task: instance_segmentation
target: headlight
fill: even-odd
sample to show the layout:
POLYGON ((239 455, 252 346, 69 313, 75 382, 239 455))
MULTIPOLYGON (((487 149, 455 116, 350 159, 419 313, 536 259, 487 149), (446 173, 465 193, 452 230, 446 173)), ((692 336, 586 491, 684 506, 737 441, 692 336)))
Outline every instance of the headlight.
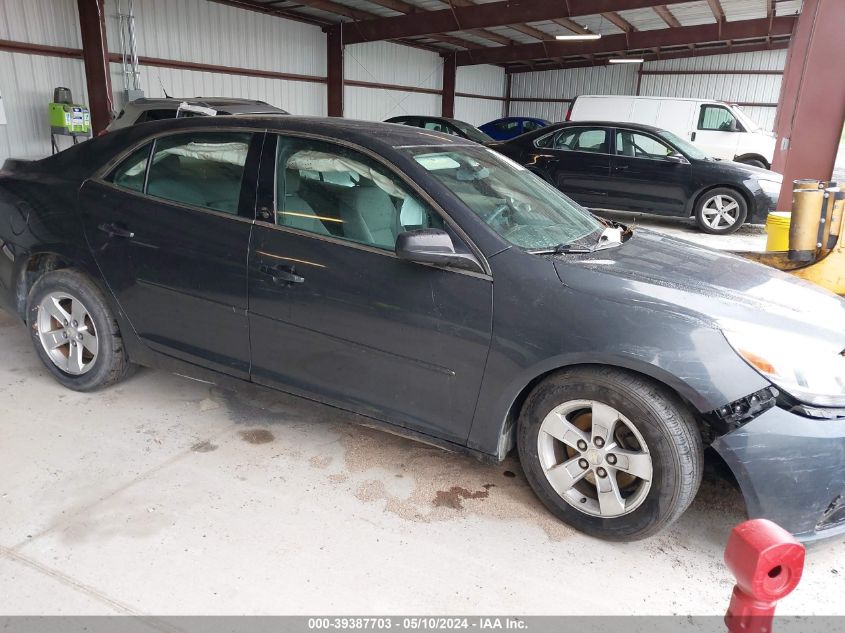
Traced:
POLYGON ((747 363, 777 386, 802 402, 824 407, 845 407, 845 358, 836 346, 816 339, 769 328, 744 324, 723 324, 722 331, 733 348, 747 363))
POLYGON ((758 180, 758 183, 761 189, 768 195, 775 196, 779 195, 781 189, 782 183, 781 181, 767 180, 758 180))

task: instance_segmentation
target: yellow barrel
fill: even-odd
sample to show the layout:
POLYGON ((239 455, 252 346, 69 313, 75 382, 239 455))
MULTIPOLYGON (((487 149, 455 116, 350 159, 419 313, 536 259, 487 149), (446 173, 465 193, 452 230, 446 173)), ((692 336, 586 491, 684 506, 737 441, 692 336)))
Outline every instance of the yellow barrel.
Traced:
POLYGON ((814 190, 793 190, 792 213, 790 225, 790 230, 788 259, 791 261, 810 262, 816 258, 816 251, 821 247, 819 231, 826 192, 820 189, 814 190))
POLYGON ((767 251, 789 251, 789 233, 791 216, 791 212, 773 212, 768 214, 766 223, 767 241, 767 251))
POLYGON ((821 183, 818 179, 799 179, 793 181, 793 190, 810 190, 822 188, 821 183))

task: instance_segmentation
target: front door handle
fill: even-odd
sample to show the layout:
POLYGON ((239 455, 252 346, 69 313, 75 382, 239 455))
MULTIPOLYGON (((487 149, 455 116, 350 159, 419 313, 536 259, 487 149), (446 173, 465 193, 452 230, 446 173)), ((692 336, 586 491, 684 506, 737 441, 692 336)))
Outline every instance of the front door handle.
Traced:
POLYGON ((104 232, 110 237, 118 237, 130 239, 134 237, 134 232, 130 231, 124 226, 118 223, 105 223, 99 225, 98 229, 104 232))
POLYGON ((626 170, 630 167, 627 165, 618 165, 614 167, 615 172, 616 171, 621 171, 626 170))
POLYGON ((691 141, 695 141, 696 139, 696 133, 694 130, 691 134, 691 141))
POLYGON ((278 264, 273 266, 267 265, 262 265, 260 269, 262 273, 272 276, 273 283, 284 285, 299 283, 303 283, 305 278, 297 274, 293 265, 278 264))

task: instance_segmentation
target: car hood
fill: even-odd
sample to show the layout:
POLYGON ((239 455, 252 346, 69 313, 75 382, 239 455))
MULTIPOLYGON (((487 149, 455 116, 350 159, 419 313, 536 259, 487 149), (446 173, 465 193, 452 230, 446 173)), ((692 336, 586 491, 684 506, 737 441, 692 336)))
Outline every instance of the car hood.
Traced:
POLYGON ((696 164, 705 168, 710 168, 722 172, 732 172, 742 176, 747 179, 768 180, 782 182, 782 175, 776 172, 763 168, 757 167, 733 161, 717 159, 696 161, 696 164))
POLYGON ((583 255, 554 255, 554 265, 561 281, 570 288, 626 304, 672 312, 716 325, 728 321, 738 321, 765 326, 816 337, 845 347, 845 300, 819 287, 777 270, 737 256, 650 231, 639 229, 622 245, 583 255))

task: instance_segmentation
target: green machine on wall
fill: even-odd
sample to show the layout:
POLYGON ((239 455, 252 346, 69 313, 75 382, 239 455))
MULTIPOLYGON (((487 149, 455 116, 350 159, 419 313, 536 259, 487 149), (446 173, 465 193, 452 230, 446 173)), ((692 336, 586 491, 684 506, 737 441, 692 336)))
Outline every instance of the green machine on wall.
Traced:
POLYGON ((54 91, 54 100, 49 105, 49 120, 51 131, 51 140, 53 153, 59 152, 56 136, 71 136, 73 144, 77 144, 79 137, 89 137, 91 133, 91 121, 89 109, 84 105, 74 104, 70 89, 58 86, 54 91))

